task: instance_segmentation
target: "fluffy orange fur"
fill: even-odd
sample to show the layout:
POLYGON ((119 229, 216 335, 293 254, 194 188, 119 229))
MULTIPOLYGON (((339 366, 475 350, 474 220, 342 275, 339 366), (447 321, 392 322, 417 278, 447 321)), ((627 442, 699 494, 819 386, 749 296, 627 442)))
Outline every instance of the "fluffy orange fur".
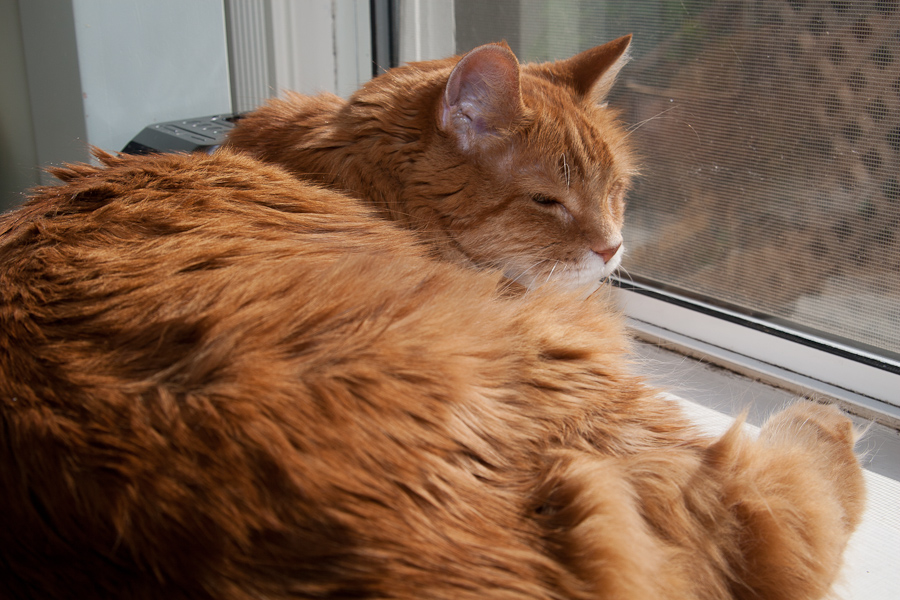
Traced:
POLYGON ((433 259, 414 234, 378 217, 356 199, 303 182, 277 167, 223 149, 212 156, 101 157, 105 167, 74 166, 54 171, 64 184, 38 190, 26 205, 0 220, 0 598, 258 599, 267 598, 814 599, 824 595, 836 575, 845 543, 861 517, 864 489, 850 422, 835 408, 801 402, 772 418, 756 441, 744 437, 737 426, 719 440, 698 434, 677 408, 629 372, 622 322, 604 302, 545 287, 527 295, 505 296, 496 275, 433 259))
POLYGON ((612 109, 600 104, 627 58, 630 35, 556 63, 520 65, 508 46, 491 44, 474 49, 464 56, 400 66, 368 82, 346 101, 334 95, 305 96, 294 94, 272 101, 239 121, 228 144, 268 162, 278 163, 299 176, 350 193, 376 209, 380 215, 412 229, 442 257, 466 265, 501 268, 509 278, 531 288, 551 279, 572 287, 596 285, 621 263, 624 198, 635 169, 624 131, 612 109))

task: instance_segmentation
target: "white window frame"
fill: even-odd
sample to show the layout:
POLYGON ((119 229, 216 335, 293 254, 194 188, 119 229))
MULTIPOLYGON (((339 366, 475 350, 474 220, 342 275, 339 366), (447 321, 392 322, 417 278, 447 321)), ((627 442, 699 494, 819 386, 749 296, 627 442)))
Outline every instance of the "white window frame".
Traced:
POLYGON ((896 406, 900 392, 900 375, 838 354, 853 354, 864 360, 869 359, 896 367, 900 364, 824 339, 802 334, 818 347, 790 339, 801 335, 787 328, 667 293, 669 301, 627 289, 616 289, 616 296, 635 334, 642 339, 674 348, 684 354, 721 365, 732 370, 805 395, 831 397, 860 416, 896 427, 900 422, 900 407, 896 406))

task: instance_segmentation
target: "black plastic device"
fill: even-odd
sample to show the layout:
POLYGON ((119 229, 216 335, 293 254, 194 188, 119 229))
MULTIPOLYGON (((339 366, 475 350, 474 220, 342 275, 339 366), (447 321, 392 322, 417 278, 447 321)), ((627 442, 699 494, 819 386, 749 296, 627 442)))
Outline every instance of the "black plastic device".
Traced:
POLYGON ((129 154, 145 154, 175 152, 192 152, 197 151, 210 152, 223 143, 228 134, 242 114, 224 114, 211 116, 171 121, 148 125, 123 148, 122 152, 129 154))

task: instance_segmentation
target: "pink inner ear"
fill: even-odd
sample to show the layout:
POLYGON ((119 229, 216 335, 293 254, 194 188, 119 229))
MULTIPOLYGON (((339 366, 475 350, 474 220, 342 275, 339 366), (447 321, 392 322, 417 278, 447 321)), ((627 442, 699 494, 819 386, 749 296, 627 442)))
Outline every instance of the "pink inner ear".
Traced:
POLYGON ((519 83, 519 64, 513 53, 505 46, 491 44, 478 47, 464 56, 453 70, 446 86, 443 98, 442 126, 446 129, 468 128, 470 133, 482 134, 509 128, 521 112, 521 97, 519 83))

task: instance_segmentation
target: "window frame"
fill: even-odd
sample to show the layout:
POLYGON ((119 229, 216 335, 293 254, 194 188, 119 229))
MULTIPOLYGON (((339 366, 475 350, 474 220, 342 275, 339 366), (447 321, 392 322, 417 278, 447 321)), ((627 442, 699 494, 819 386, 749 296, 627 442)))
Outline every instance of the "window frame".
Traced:
POLYGON ((639 338, 674 348, 681 352, 803 395, 824 396, 836 400, 855 413, 896 428, 900 428, 900 409, 897 405, 900 388, 900 373, 888 369, 900 370, 900 363, 822 338, 681 296, 644 285, 618 279, 615 294, 616 300, 628 319, 630 328, 639 338))

